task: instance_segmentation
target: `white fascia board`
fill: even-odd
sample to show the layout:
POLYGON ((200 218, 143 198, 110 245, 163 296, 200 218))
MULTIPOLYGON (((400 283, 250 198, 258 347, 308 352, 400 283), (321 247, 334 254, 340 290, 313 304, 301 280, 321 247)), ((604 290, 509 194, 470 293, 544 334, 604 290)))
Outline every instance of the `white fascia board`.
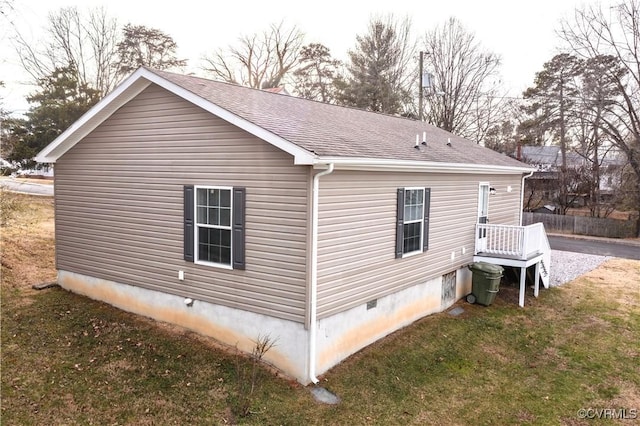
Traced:
POLYGON ((147 70, 148 75, 145 78, 182 98, 228 122, 269 143, 283 151, 293 156, 295 165, 311 165, 317 157, 316 155, 306 150, 243 118, 230 112, 207 100, 200 97, 178 85, 167 80, 147 70))
POLYGON ((419 172, 429 172, 479 174, 519 174, 533 172, 535 169, 528 167, 470 164, 420 161, 362 158, 338 157, 319 157, 314 163, 315 168, 321 168, 328 164, 333 163, 336 169, 347 170, 378 171, 419 172))
POLYGON ((35 160, 40 163, 53 163, 78 142, 92 131, 119 108, 136 96, 151 84, 150 81, 141 78, 144 73, 145 69, 139 69, 119 85, 110 93, 90 109, 46 147, 36 155, 35 160))
POLYGON ((53 163, 118 109, 153 83, 196 105, 205 110, 271 144, 294 157, 294 165, 312 165, 317 157, 312 153, 208 101, 144 68, 140 68, 135 72, 112 92, 100 101, 57 138, 40 152, 35 158, 36 162, 47 163, 53 163))

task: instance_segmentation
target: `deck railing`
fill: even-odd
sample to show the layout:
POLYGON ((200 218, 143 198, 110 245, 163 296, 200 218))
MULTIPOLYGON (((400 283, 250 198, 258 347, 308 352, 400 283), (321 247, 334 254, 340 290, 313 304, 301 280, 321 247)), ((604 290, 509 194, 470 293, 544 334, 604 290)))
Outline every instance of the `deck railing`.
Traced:
POLYGON ((547 241, 544 227, 541 223, 538 223, 526 226, 499 225, 489 224, 476 224, 476 233, 475 254, 485 254, 511 258, 525 260, 537 254, 541 254, 547 241))

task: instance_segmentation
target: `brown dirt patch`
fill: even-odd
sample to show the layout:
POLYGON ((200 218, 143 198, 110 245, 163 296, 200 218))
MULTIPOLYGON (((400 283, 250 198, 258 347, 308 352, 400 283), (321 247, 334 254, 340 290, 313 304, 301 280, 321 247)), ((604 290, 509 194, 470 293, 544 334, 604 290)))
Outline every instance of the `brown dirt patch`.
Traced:
POLYGON ((1 229, 1 267, 2 284, 9 283, 13 288, 27 291, 34 284, 56 281, 55 261, 54 224, 53 200, 26 196, 18 194, 3 193, 3 206, 9 204, 16 213, 8 216, 1 229))

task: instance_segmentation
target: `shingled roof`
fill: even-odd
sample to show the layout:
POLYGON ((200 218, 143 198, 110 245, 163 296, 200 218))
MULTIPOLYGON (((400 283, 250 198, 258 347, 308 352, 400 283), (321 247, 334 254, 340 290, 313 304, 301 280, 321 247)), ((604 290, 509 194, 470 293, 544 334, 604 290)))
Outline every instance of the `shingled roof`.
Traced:
POLYGON ((421 121, 318 102, 201 78, 145 68, 141 68, 123 83, 124 88, 101 102, 75 125, 57 139, 47 148, 35 158, 39 161, 55 161, 67 148, 61 149, 57 145, 73 145, 84 134, 83 127, 94 128, 121 104, 131 98, 132 94, 126 95, 141 80, 161 85, 179 95, 187 96, 201 105, 215 107, 215 111, 223 111, 270 134, 303 150, 315 159, 355 159, 379 161, 479 166, 488 166, 513 172, 530 170, 528 165, 421 121), (421 142, 426 134, 426 144, 415 148, 417 134, 421 142))

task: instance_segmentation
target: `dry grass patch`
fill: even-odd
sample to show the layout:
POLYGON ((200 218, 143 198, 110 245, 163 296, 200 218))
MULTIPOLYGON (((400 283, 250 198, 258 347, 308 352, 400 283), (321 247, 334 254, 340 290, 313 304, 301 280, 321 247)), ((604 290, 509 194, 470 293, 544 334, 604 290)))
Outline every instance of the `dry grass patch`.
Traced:
POLYGON ((0 204, 3 210, 3 216, 1 244, 2 256, 2 279, 3 287, 8 285, 15 289, 26 291, 34 284, 56 280, 55 261, 53 199, 48 197, 33 197, 26 195, 2 191, 0 204))

